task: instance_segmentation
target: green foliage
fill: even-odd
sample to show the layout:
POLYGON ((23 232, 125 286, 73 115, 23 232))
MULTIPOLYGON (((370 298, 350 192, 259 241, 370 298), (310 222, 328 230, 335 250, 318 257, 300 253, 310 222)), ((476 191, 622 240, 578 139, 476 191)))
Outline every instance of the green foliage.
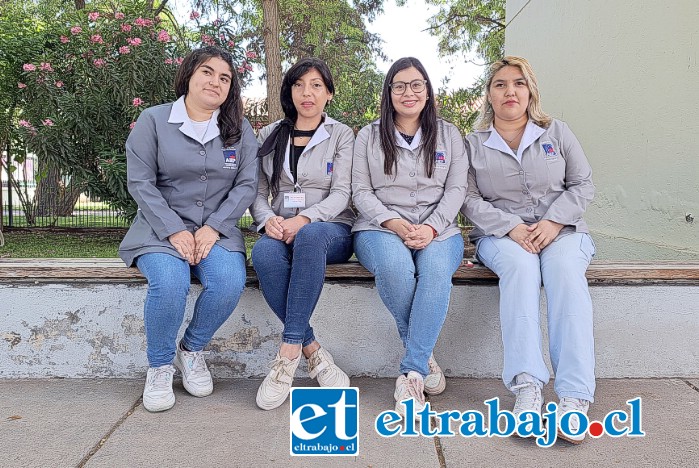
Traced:
POLYGON ((466 55, 471 52, 475 53, 488 64, 502 58, 504 51, 505 19, 505 0, 426 0, 427 3, 438 6, 439 10, 435 15, 428 19, 430 34, 439 38, 439 53, 443 56, 458 54, 466 55))
POLYGON ((482 95, 481 91, 482 87, 481 80, 470 88, 464 88, 449 92, 442 90, 437 94, 437 104, 440 116, 455 125, 465 134, 471 131, 475 123, 482 100, 482 95))
POLYGON ((133 123, 144 108, 174 100, 174 75, 181 60, 191 47, 202 43, 224 45, 241 64, 237 70, 244 79, 250 75, 248 61, 253 58, 220 23, 202 24, 200 30, 188 30, 161 18, 147 16, 151 12, 148 2, 130 2, 131 10, 112 11, 106 8, 63 12, 42 37, 43 45, 41 52, 23 64, 14 63, 12 67, 23 71, 15 87, 21 87, 19 106, 23 110, 17 124, 23 131, 27 149, 36 154, 41 162, 61 169, 62 173, 86 187, 86 192, 105 201, 122 212, 128 220, 135 215, 136 206, 126 188, 126 163, 124 144, 133 123))

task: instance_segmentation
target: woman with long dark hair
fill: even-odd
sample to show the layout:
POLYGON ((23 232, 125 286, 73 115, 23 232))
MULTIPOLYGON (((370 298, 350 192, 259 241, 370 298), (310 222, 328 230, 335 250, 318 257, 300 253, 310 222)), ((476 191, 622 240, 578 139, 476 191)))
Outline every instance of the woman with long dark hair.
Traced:
POLYGON ((356 255, 360 262, 375 275, 376 286, 383 302, 394 318, 405 349, 395 390, 396 412, 406 413, 402 401, 413 398, 415 411, 420 411, 424 405, 424 393, 437 394, 445 390, 445 378, 432 353, 446 316, 449 304, 452 276, 463 259, 463 240, 456 218, 465 196, 468 162, 461 134, 455 126, 438 118, 432 85, 425 69, 417 59, 408 57, 397 60, 391 67, 385 79, 381 101, 381 118, 361 130, 357 136, 353 160, 352 191, 358 218, 354 226, 356 255))
POLYGON ((265 300, 284 325, 281 345, 269 373, 259 388, 256 401, 260 408, 268 410, 278 407, 287 399, 302 354, 307 359, 309 375, 317 379, 320 386, 344 387, 349 385, 349 378, 335 363, 330 353, 319 345, 309 321, 318 301, 324 282, 326 264, 346 262, 352 254, 352 240, 351 227, 356 217, 349 207, 354 134, 350 128, 326 115, 323 110, 331 100, 335 90, 330 71, 325 63, 319 59, 305 58, 292 66, 283 79, 280 95, 285 118, 262 129, 258 138, 263 143, 259 152, 261 174, 257 197, 250 211, 262 235, 253 248, 252 259, 265 300))
POLYGON ((171 382, 176 368, 181 370, 184 388, 195 397, 208 396, 213 390, 213 383, 202 352, 216 331, 234 311, 245 284, 245 244, 236 223, 254 199, 257 186, 257 142, 250 125, 243 117, 240 88, 231 54, 214 47, 206 47, 190 52, 181 65, 174 80, 178 101, 149 108, 141 113, 126 143, 128 188, 139 207, 137 215, 119 248, 119 254, 128 266, 135 264, 148 280, 144 317, 149 367, 143 395, 143 405, 149 411, 164 411, 176 404, 171 382), (203 289, 196 302, 191 320, 179 344, 175 342, 185 314, 185 307, 192 273, 200 280, 203 289))

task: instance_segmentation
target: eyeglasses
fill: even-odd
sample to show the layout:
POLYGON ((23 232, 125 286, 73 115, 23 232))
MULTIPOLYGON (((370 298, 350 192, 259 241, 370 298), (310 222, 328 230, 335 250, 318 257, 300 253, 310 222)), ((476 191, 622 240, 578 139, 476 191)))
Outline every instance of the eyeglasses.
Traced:
POLYGON ((390 84, 389 86, 391 89, 393 94, 400 95, 405 94, 408 84, 413 92, 418 93, 424 90, 426 86, 427 80, 416 79, 410 82, 405 82, 397 81, 390 84))

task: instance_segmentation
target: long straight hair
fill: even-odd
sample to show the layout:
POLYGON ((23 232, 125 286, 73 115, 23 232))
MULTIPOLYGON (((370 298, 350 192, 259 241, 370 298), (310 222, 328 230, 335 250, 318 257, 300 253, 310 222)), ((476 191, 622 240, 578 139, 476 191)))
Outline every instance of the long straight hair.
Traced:
POLYGON ((225 101, 221 105, 217 123, 225 146, 229 146, 240 139, 242 131, 243 109, 241 97, 241 86, 235 68, 232 55, 218 47, 208 46, 193 51, 186 56, 177 71, 175 78, 175 89, 177 98, 188 95, 189 87, 189 81, 196 70, 204 63, 214 57, 222 59, 229 65, 231 73, 231 82, 228 94, 225 101))
POLYGON ((325 62, 317 58, 305 58, 300 60, 291 67, 284 76, 280 91, 280 100, 285 117, 279 124, 279 132, 275 132, 268 138, 276 138, 276 143, 274 147, 273 168, 270 184, 273 197, 277 195, 285 158, 286 151, 290 136, 298 116, 298 112, 293 102, 292 93, 292 87, 300 78, 313 69, 319 72, 325 85, 329 92, 334 94, 335 88, 330 70, 325 62))
POLYGON ((384 154, 384 174, 393 175, 394 166, 397 173, 398 155, 395 132, 396 128, 394 119, 395 109, 392 102, 390 86, 396 74, 407 68, 414 67, 426 81, 427 99, 424 107, 420 114, 420 125, 423 143, 421 153, 424 159, 425 169, 428 177, 432 177, 434 170, 434 157, 437 145, 437 135, 438 129, 436 108, 432 84, 424 67, 419 60, 413 57, 407 57, 397 60, 390 68, 384 82, 381 99, 381 111, 379 127, 381 148, 384 154))

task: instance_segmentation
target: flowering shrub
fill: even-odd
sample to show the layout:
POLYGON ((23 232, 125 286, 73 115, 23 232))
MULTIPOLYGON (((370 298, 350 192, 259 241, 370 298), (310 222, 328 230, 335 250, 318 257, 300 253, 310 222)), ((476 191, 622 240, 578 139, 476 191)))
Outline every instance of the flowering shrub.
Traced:
MULTIPOLYGON (((22 119, 17 125, 24 131, 28 150, 61 168, 64 173, 84 183, 87 193, 101 198, 122 211, 127 218, 134 216, 136 207, 126 188, 126 162, 124 148, 126 138, 140 112, 147 107, 175 100, 173 85, 175 72, 191 46, 186 43, 186 37, 175 37, 161 19, 124 11, 110 12, 78 12, 64 15, 61 22, 66 25, 45 49, 42 57, 33 63, 24 63, 22 80, 16 85, 22 92, 22 119)), ((184 30, 187 37, 198 36, 204 44, 206 35, 217 34, 214 44, 223 45, 239 60, 238 74, 249 80, 250 62, 256 58, 242 48, 235 48, 236 40, 216 25, 200 25, 201 33, 184 30)))

